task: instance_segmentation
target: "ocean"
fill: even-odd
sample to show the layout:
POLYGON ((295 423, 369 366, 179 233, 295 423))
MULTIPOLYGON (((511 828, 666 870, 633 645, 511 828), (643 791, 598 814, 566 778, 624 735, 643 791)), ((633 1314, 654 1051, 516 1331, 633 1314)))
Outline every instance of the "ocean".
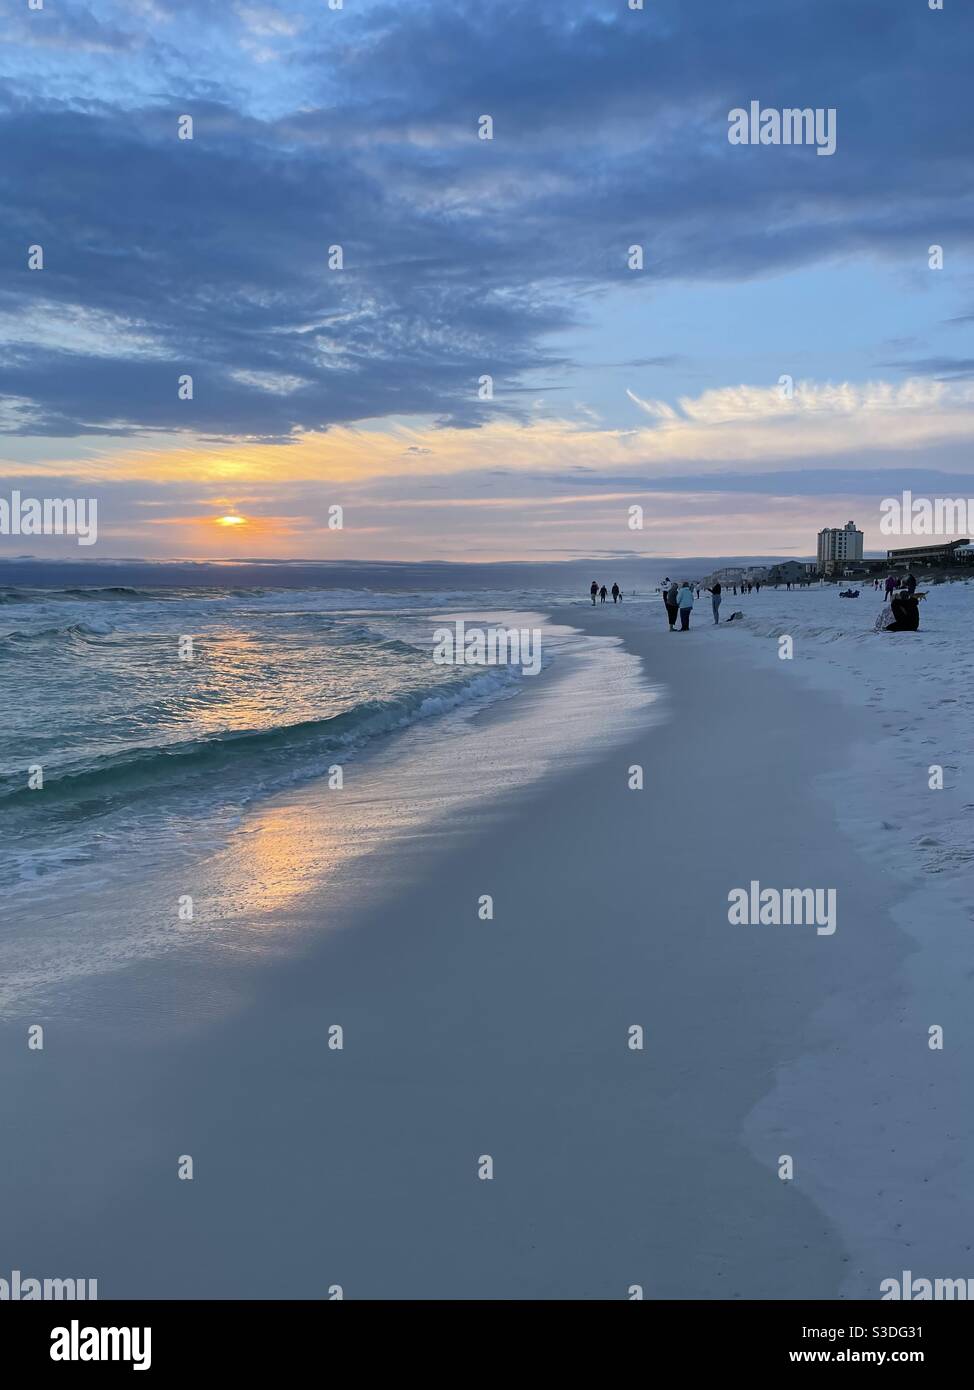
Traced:
MULTIPOLYGON (((109 583, 52 587, 23 584, 0 587, 0 694, 6 714, 0 733, 0 884, 5 903, 3 938, 8 966, 0 1000, 172 945, 182 887, 197 885, 231 845, 254 847, 259 811, 305 789, 315 808, 284 856, 294 860, 282 878, 305 883, 334 871, 337 861, 428 823, 466 800, 501 796, 562 762, 584 756, 646 715, 655 693, 617 639, 590 639, 545 617, 544 608, 585 595, 554 583, 513 589, 415 587, 406 566, 381 588, 184 585, 173 583, 109 583), (433 661, 436 633, 457 623, 521 629, 538 634, 539 675, 523 664, 447 665, 433 661), (503 720, 484 723, 478 715, 509 701, 503 720)), ((271 885, 250 864, 210 885, 211 925, 282 892, 280 864, 271 885)))

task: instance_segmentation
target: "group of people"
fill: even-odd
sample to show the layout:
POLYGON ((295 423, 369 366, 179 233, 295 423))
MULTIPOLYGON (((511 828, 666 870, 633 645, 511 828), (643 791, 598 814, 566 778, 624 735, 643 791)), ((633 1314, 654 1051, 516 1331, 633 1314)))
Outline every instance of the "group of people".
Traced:
MULTIPOLYGON (((604 604, 607 600, 609 592, 604 584, 600 587, 597 581, 593 579, 590 588, 591 601, 594 607, 597 601, 604 604)), ((612 587, 611 592, 613 603, 622 602, 622 592, 618 584, 614 583, 612 587)))
MULTIPOLYGON (((901 585, 900 580, 895 576, 891 574, 886 577, 884 588, 887 603, 895 591, 901 588, 905 588, 911 597, 915 592, 917 585, 917 578, 911 571, 901 585)), ((874 589, 879 590, 881 586, 881 581, 877 576, 874 580, 874 589)))
MULTIPOLYGON (((686 581, 680 584, 665 577, 661 587, 669 624, 669 631, 689 631, 691 614, 694 604, 694 596, 700 597, 701 588, 686 581), (677 630, 676 623, 679 617, 680 626, 677 630)), ((722 596, 722 587, 718 580, 708 590, 712 597, 712 608, 714 624, 719 624, 719 612, 722 596)))
MULTIPOLYGON (((915 574, 909 573, 901 587, 897 578, 891 575, 886 578, 884 589, 884 605, 877 616, 875 627, 877 631, 917 631, 919 627, 919 602, 927 595, 917 592, 917 582, 915 574)), ((879 590, 880 582, 877 578, 874 582, 874 588, 879 590)))
MULTIPOLYGON (((919 602, 926 594, 916 594, 917 580, 910 572, 902 584, 894 575, 888 576, 885 582, 885 604, 876 621, 877 631, 916 631, 919 627, 919 602)), ((662 582, 661 589, 670 631, 688 631, 695 598, 700 598, 701 586, 688 581, 678 582, 667 577, 662 582)), ((613 583, 611 591, 593 579, 590 588, 591 603, 606 603, 610 591, 614 604, 622 601, 622 592, 618 583, 613 583)), ((710 593, 714 625, 718 624, 723 591, 720 582, 716 581, 706 589, 710 593)), ((761 581, 740 580, 740 594, 760 593, 761 581)), ((849 590, 840 597, 858 597, 858 591, 849 590)), ((743 612, 735 612, 727 621, 743 617, 743 612)), ((879 591, 881 582, 877 577, 873 588, 879 591)), ((734 585, 734 596, 738 591, 738 586, 734 585)))

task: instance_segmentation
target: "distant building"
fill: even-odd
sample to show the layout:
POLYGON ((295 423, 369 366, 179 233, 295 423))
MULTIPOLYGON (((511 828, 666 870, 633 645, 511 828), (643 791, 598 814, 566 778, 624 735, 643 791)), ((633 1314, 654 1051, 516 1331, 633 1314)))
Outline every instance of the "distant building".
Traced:
POLYGON ((890 565, 909 567, 912 563, 919 566, 928 565, 941 565, 967 562, 968 556, 964 549, 970 547, 970 541, 966 538, 932 545, 901 548, 887 551, 887 560, 890 565))
POLYGON ((805 564, 794 560, 788 560, 772 566, 767 577, 768 582, 773 584, 786 583, 793 583, 805 580, 807 577, 805 564))
POLYGON ((825 528, 818 533, 817 558, 819 571, 828 574, 850 562, 862 561, 864 534, 856 528, 854 521, 849 520, 843 528, 825 528))

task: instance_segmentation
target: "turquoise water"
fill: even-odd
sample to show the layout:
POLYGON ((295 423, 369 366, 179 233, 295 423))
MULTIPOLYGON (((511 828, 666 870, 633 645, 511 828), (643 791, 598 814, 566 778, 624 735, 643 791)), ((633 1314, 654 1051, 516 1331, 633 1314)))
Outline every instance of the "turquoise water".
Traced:
POLYGON ((412 847, 490 806, 499 813, 517 791, 600 750, 649 717, 655 694, 617 638, 585 635, 538 612, 567 597, 554 590, 441 590, 162 588, 108 585, 78 589, 0 588, 0 698, 7 715, 0 730, 0 938, 4 959, 0 1009, 19 1007, 71 982, 166 953, 229 952, 236 960, 279 949, 281 934, 261 927, 273 916, 287 932, 300 929, 302 899, 310 900, 312 930, 350 914, 401 846, 412 847), (471 625, 527 628, 540 636, 541 671, 534 677, 516 665, 439 665, 433 660, 437 632, 460 619, 471 625), (178 907, 187 893, 194 899, 193 919, 183 920, 178 907), (192 660, 180 660, 181 643, 192 637, 192 660), (342 788, 332 789, 330 771, 342 768, 342 788), (43 785, 30 787, 31 769, 41 768, 43 785))
POLYGON ((108 851, 118 853, 144 836, 193 834, 194 824, 231 819, 255 798, 323 774, 377 739, 465 703, 482 703, 513 693, 524 676, 515 668, 438 666, 431 659, 436 612, 458 595, 396 595, 346 591, 159 590, 105 587, 87 590, 0 590, 0 697, 7 714, 0 736, 0 886, 7 888, 108 851), (30 788, 30 768, 42 768, 43 787, 30 788), (180 659, 181 643, 192 638, 192 660, 180 659))

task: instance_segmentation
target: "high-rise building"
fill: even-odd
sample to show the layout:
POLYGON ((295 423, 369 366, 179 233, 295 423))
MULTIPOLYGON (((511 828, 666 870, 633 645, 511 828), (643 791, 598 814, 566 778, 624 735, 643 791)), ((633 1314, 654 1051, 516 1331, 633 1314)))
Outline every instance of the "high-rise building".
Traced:
POLYGON ((819 532, 817 554, 818 566, 821 571, 828 573, 837 566, 849 561, 862 560, 864 533, 857 529, 854 522, 850 520, 843 528, 825 528, 819 532))

